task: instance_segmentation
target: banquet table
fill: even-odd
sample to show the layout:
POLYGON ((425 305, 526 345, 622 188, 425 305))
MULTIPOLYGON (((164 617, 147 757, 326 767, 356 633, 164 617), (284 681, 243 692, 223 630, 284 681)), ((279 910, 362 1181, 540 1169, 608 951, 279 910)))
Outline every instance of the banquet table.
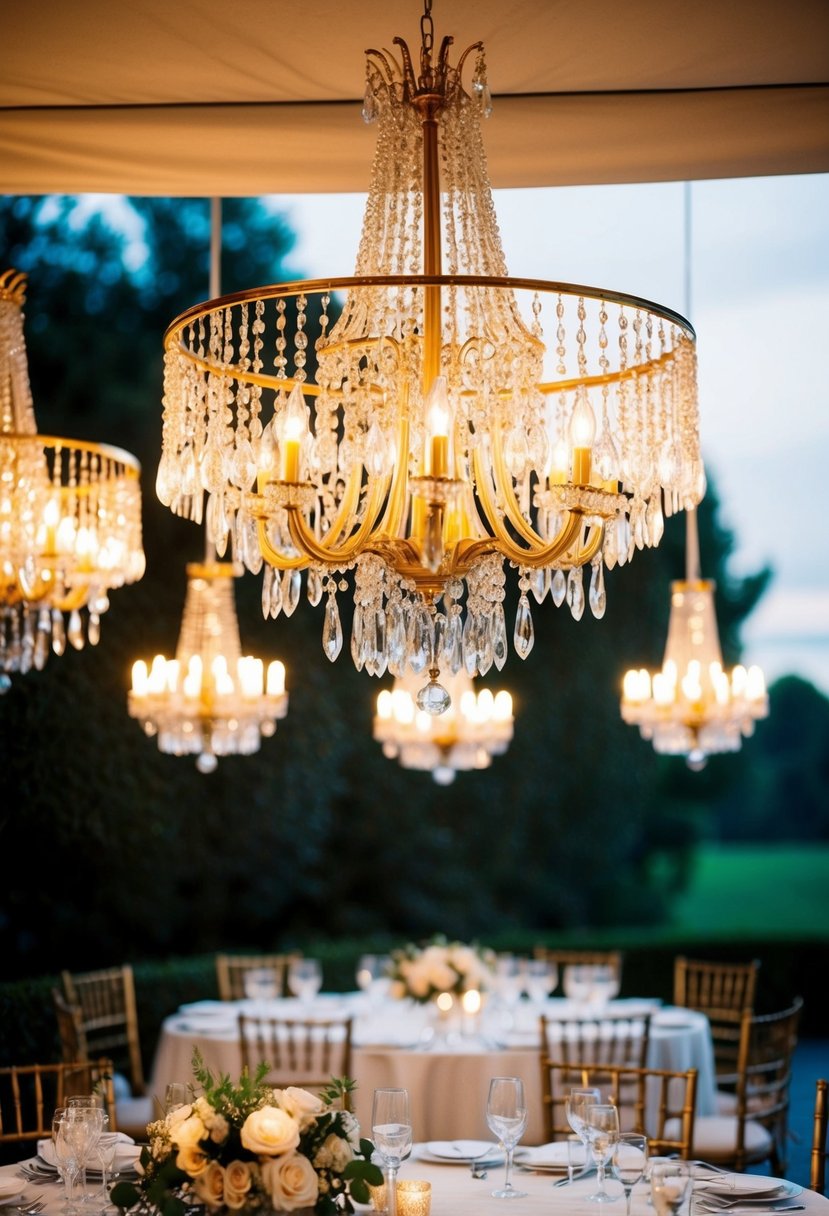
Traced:
MULTIPOLYGON (((352 1075, 357 1085, 353 1106, 362 1127, 369 1127, 373 1090, 385 1086, 399 1086, 409 1090, 415 1139, 421 1141, 461 1137, 488 1138, 485 1109, 489 1079, 496 1075, 517 1075, 525 1082, 529 1115, 525 1144, 541 1144, 544 1139, 539 1052, 539 1013, 560 1022, 586 1015, 585 1006, 563 998, 550 998, 540 1006, 527 1003, 508 1009, 492 1006, 476 1019, 461 1017, 459 1021, 436 1027, 429 1010, 405 1001, 370 1002, 363 993, 321 994, 303 1005, 292 997, 273 1001, 199 1002, 183 1007, 163 1022, 153 1068, 151 1092, 162 1100, 167 1083, 191 1079, 193 1048, 197 1047, 210 1070, 237 1076, 241 1060, 238 1038, 238 1012, 277 1017, 331 1017, 353 1015, 352 1075)), ((698 1071, 697 1114, 716 1113, 714 1060, 709 1023, 703 1014, 640 1000, 612 1000, 604 1006, 608 1015, 634 1016, 646 1007, 652 1010, 648 1058, 649 1067, 684 1070, 694 1066, 698 1071)))
MULTIPOLYGON (((431 1186, 431 1216, 479 1216, 488 1212, 493 1216, 504 1209, 504 1201, 492 1197, 491 1190, 503 1182, 504 1166, 490 1167, 485 1178, 473 1178, 470 1169, 465 1164, 435 1164, 422 1158, 421 1154, 426 1146, 415 1144, 411 1157, 401 1167, 400 1180, 427 1180, 431 1186)), ((509 1216, 529 1216, 534 1213, 559 1213, 563 1216, 593 1216, 601 1207, 587 1198, 595 1188, 595 1178, 579 1179, 568 1185, 555 1187, 554 1176, 545 1173, 515 1172, 512 1181, 527 1195, 508 1201, 509 1216)), ((25 1183, 21 1178, 21 1193, 15 1200, 22 1203, 38 1194, 47 1202, 41 1216, 59 1216, 63 1198, 62 1187, 53 1184, 25 1183)), ((829 1216, 829 1199, 810 1190, 796 1188, 789 1183, 790 1191, 799 1191, 790 1201, 809 1216, 829 1216)), ((648 1204, 648 1185, 640 1182, 632 1192, 631 1216, 653 1216, 654 1209, 648 1204)), ((620 1183, 609 1177, 606 1187, 610 1193, 618 1195, 618 1204, 607 1205, 615 1212, 625 1213, 620 1183)), ((753 1204, 750 1210, 740 1207, 732 1210, 741 1216, 748 1210, 750 1216, 760 1216, 774 1209, 753 1204)), ((0 1166, 0 1179, 15 1175, 17 1165, 0 1166)), ((696 1216, 704 1215, 692 1199, 692 1213, 696 1216)), ((357 1209, 368 1215, 373 1208, 357 1205, 357 1209)), ((9 1216, 17 1216, 11 1200, 8 1204, 9 1216)), ((98 1205, 90 1205, 90 1213, 98 1216, 98 1205)), ((0 1203, 0 1216, 5 1207, 0 1203)), ((699 1188, 695 1183, 695 1198, 699 1188)))

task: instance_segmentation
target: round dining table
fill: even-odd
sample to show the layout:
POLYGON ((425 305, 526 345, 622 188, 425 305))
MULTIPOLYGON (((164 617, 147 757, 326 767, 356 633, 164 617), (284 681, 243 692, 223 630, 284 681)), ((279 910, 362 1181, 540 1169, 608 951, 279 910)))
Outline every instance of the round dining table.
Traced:
POLYGON ((716 1093, 713 1051, 709 1022, 703 1014, 643 1000, 611 1000, 599 1011, 565 998, 551 998, 539 1004, 523 1001, 508 1008, 493 1002, 475 1017, 461 1012, 449 1019, 437 1019, 432 1009, 406 1001, 369 999, 364 993, 321 994, 306 1003, 293 998, 232 1002, 204 1001, 184 1006, 163 1021, 153 1067, 151 1092, 162 1100, 168 1083, 190 1081, 195 1047, 211 1071, 237 1077, 241 1066, 238 1021, 239 1012, 268 1017, 353 1017, 352 1076, 356 1083, 353 1106, 362 1127, 369 1127, 374 1088, 398 1086, 409 1090, 414 1136, 421 1141, 462 1137, 489 1137, 484 1114, 491 1076, 519 1076, 524 1080, 529 1115, 525 1144, 541 1144, 544 1139, 540 1061, 540 1015, 562 1023, 587 1016, 635 1016, 647 1009, 651 1014, 647 1066, 681 1071, 693 1067, 698 1071, 697 1114, 716 1114, 716 1093))

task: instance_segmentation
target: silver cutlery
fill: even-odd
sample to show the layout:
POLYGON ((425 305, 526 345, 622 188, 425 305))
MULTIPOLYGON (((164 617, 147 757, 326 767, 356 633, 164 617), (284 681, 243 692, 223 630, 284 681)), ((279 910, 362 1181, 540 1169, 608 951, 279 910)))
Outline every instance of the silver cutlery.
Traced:
MULTIPOLYGON (((595 1166, 591 1166, 584 1169, 580 1172, 573 1175, 572 1181, 574 1182, 591 1175, 595 1174, 596 1170, 595 1166)), ((572 1179, 566 1176, 552 1183, 554 1187, 560 1187, 568 1185, 572 1179)))

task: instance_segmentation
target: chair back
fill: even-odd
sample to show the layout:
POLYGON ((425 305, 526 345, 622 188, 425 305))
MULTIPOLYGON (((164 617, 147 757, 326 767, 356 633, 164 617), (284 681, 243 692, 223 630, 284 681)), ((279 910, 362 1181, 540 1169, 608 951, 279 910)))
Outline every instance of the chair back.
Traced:
POLYGON ((673 1001, 675 1005, 703 1012, 708 1018, 711 1028, 717 1084, 735 1086, 740 1046, 740 1027, 745 1011, 753 1014, 758 971, 761 963, 756 959, 740 962, 709 961, 677 956, 674 961, 674 982, 673 1001))
POLYGON ((10 1066, 0 1068, 0 1143, 15 1143, 51 1137, 53 1112, 65 1103, 65 1099, 74 1094, 100 1093, 108 1116, 110 1130, 117 1130, 112 1079, 112 1061, 103 1058, 96 1061, 10 1066))
POLYGON ((740 1172, 751 1166, 768 1161, 777 1176, 784 1177, 786 1168, 792 1061, 797 1042, 803 1000, 798 996, 790 1007, 770 1014, 755 1015, 746 1010, 741 1021, 736 1090, 733 1096, 733 1113, 702 1118, 697 1121, 697 1152, 701 1158, 740 1172))
POLYGON ((829 1088, 829 1082, 825 1079, 817 1079, 816 1084, 813 1136, 810 1169, 810 1188, 818 1193, 823 1194, 825 1190, 825 1182, 827 1151, 827 1092, 829 1088))
POLYGON ((67 1063, 89 1060, 89 1051, 80 1008, 69 1003, 58 988, 52 988, 53 1007, 55 1011, 61 1048, 62 1060, 67 1063))
POLYGON ((240 1051, 243 1068, 253 1073, 261 1062, 268 1063, 267 1083, 282 1088, 293 1085, 317 1092, 327 1087, 334 1077, 350 1077, 351 1071, 353 1017, 322 1019, 279 1018, 241 1014, 238 1019, 240 1051))
POLYGON ((609 967, 615 980, 621 986, 623 962, 623 953, 619 950, 588 950, 559 948, 536 946, 533 951, 534 958, 556 964, 561 978, 565 967, 573 965, 596 965, 609 967))
POLYGON ((563 1063, 579 1063, 587 1059, 596 1064, 630 1065, 641 1068, 646 1066, 650 1035, 651 1014, 647 1012, 635 1015, 603 1012, 590 1016, 562 1021, 542 1015, 540 1019, 540 1037, 542 1060, 553 1059, 563 1063))
POLYGON ((133 971, 130 965, 84 973, 61 972, 64 1001, 79 1010, 79 1023, 86 1046, 85 1059, 92 1055, 106 1055, 114 1058, 117 1067, 123 1062, 127 1067, 133 1095, 139 1095, 144 1093, 144 1080, 135 995, 133 971))
POLYGON ((287 973, 290 962, 301 957, 299 952, 293 953, 253 955, 235 955, 220 953, 215 956, 216 976, 219 998, 227 1001, 244 999, 246 995, 245 988, 245 974, 252 970, 269 971, 273 973, 275 991, 278 998, 287 995, 287 973))
POLYGON ((648 1136, 648 1152, 653 1155, 678 1155, 686 1160, 693 1157, 698 1070, 692 1068, 684 1071, 637 1067, 596 1062, 569 1063, 548 1059, 543 1061, 542 1094, 546 1137, 550 1140, 562 1139, 573 1133, 566 1119, 566 1100, 571 1088, 598 1087, 604 1100, 618 1106, 621 1131, 637 1131, 648 1136))

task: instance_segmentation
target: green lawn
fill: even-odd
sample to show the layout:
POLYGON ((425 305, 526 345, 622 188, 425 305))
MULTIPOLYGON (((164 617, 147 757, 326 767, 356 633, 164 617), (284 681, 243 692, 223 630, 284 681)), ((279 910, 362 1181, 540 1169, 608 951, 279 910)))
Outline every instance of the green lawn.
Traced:
POLYGON ((674 928, 712 937, 729 937, 741 934, 773 938, 818 936, 825 939, 829 933, 829 846, 821 843, 807 845, 767 844, 706 846, 699 849, 691 889, 677 901, 674 914, 674 928))

